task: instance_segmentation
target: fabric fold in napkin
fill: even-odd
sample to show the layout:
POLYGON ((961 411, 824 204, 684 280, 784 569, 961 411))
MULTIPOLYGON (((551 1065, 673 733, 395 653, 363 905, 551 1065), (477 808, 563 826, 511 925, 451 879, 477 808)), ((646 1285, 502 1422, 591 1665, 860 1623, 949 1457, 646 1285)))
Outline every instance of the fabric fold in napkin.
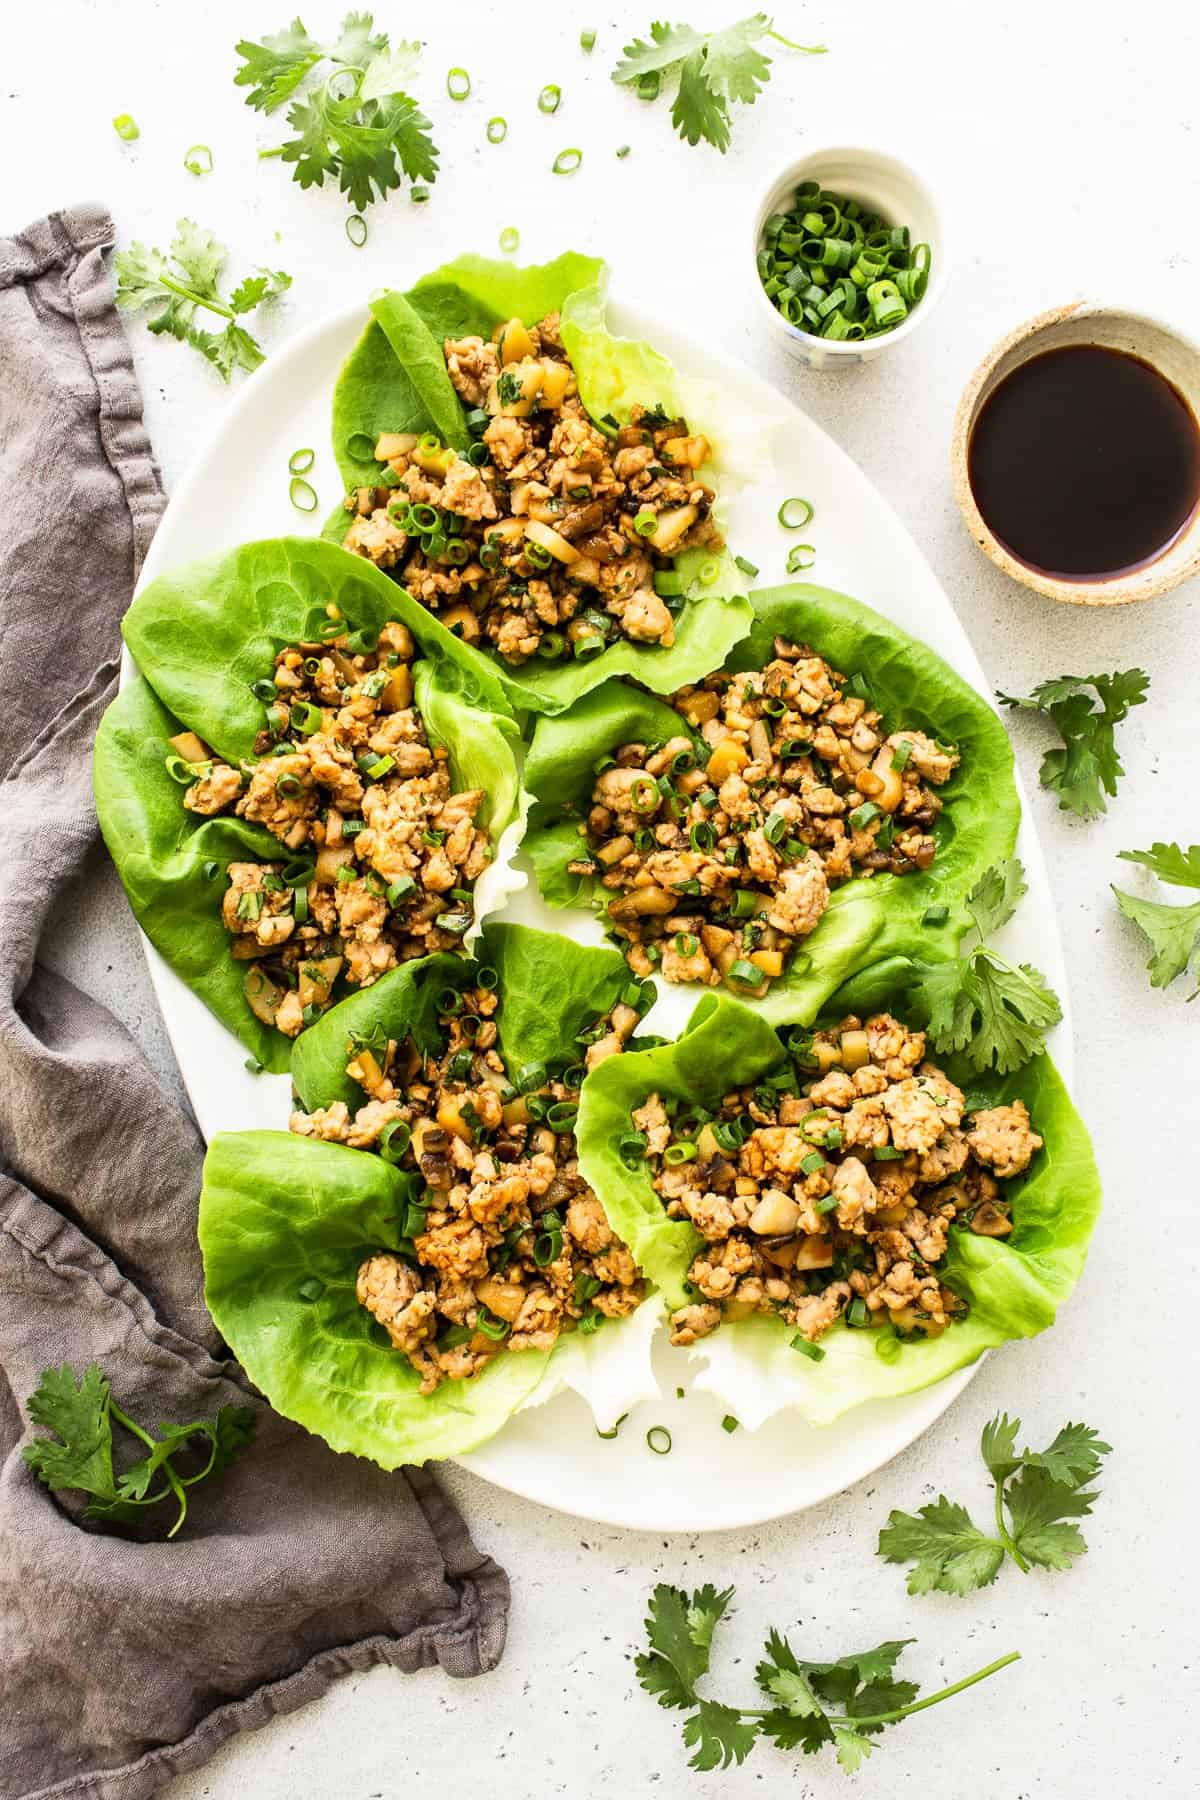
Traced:
POLYGON ((114 309, 103 253, 116 235, 103 209, 85 206, 59 213, 0 243, 0 737, 0 1767, 0 1800, 140 1800, 209 1756, 230 1736, 319 1696, 336 1677, 384 1662, 406 1672, 436 1663, 456 1677, 493 1668, 503 1649, 509 1595, 506 1575, 474 1547, 463 1523, 429 1473, 385 1474, 366 1461, 338 1455, 270 1412, 228 1357, 206 1313, 195 1223, 203 1145, 122 1026, 103 1008, 35 960, 52 900, 78 874, 97 835, 91 793, 91 739, 117 679, 118 622, 164 504, 128 346, 114 309), (151 1424, 212 1416, 221 1404, 251 1405, 258 1419, 255 1442, 220 1480, 193 1488, 184 1534, 168 1544, 155 1514, 140 1539, 81 1523, 82 1496, 49 1493, 20 1457, 33 1435, 24 1404, 47 1366, 101 1364, 124 1411, 151 1424))

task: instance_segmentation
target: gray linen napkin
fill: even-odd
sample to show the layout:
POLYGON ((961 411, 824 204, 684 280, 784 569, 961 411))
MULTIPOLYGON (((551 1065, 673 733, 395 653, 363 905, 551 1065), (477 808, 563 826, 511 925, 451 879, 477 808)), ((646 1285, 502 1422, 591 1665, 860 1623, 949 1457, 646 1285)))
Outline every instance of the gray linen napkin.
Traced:
POLYGON ((121 1025, 104 1009, 34 960, 52 896, 78 872, 95 836, 89 759, 96 725, 115 685, 118 620, 164 503, 127 344, 115 313, 102 254, 116 234, 102 209, 85 206, 54 215, 0 245, 0 873, 0 1795, 3 1800, 140 1800, 209 1756, 225 1739, 322 1694, 337 1676, 384 1662, 407 1672, 434 1663, 458 1677, 493 1668, 503 1650, 509 1586, 427 1473, 388 1476, 363 1460, 338 1455, 269 1412, 227 1355, 205 1311, 194 1223, 203 1146, 121 1025), (211 1416, 221 1403, 251 1404, 259 1419, 256 1442, 219 1482, 194 1488, 185 1535, 171 1543, 117 1537, 81 1523, 74 1496, 51 1496, 19 1456, 32 1433, 22 1407, 46 1366, 102 1364, 125 1410, 152 1423, 211 1416))

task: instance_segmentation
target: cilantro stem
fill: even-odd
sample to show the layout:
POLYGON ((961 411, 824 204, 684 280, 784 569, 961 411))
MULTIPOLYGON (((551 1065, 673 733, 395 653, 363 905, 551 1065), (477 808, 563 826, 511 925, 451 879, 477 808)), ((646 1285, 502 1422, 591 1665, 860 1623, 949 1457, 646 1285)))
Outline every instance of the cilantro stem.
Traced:
POLYGON ((284 146, 279 146, 274 148, 262 149, 258 150, 258 159, 262 160, 279 157, 283 152, 284 146))
POLYGON ((109 1408, 111 1416, 127 1430, 138 1438, 150 1449, 156 1448, 158 1441, 141 1428, 137 1423, 121 1410, 109 1394, 109 1408))
POLYGON ((1019 1652, 1011 1652, 970 1675, 924 1698, 889 1712, 860 1717, 848 1717, 843 1720, 831 1720, 831 1723, 844 1724, 854 1731, 868 1725, 891 1723, 910 1716, 962 1692, 1021 1658, 1019 1652))
POLYGON ((1023 1556, 1007 1528, 1003 1508, 1003 1482, 997 1478, 994 1482, 995 1496, 995 1519, 998 1536, 1005 1549, 1023 1573, 1028 1573, 1030 1569, 1029 1563, 1023 1556))
POLYGON ((217 300, 205 297, 165 274, 158 274, 156 278, 157 283, 182 298, 200 305, 212 312, 232 321, 236 316, 233 310, 217 300))
POLYGON ((805 54, 825 54, 828 48, 824 45, 803 45, 793 41, 772 28, 765 34, 784 46, 805 54))

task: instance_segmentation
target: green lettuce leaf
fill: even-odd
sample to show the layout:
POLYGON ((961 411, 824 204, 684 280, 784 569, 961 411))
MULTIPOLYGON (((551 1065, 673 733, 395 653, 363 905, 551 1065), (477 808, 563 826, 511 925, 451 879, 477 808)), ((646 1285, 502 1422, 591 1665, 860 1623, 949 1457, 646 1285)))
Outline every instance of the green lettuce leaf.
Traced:
POLYGON ((335 1450, 368 1457, 385 1468, 462 1454, 492 1435, 543 1381, 549 1357, 531 1352, 498 1356, 477 1380, 444 1383, 433 1396, 420 1396, 418 1375, 355 1298, 356 1269, 371 1251, 397 1247, 403 1209, 415 1193, 416 1181, 373 1155, 280 1132, 219 1133, 206 1156, 198 1228, 206 1275, 206 1301, 215 1325, 275 1410, 320 1436, 335 1450))
POLYGON ((485 790, 480 817, 492 840, 494 859, 477 884, 477 917, 497 909, 526 878, 510 867, 524 827, 523 799, 516 759, 517 728, 493 669, 375 569, 338 548, 310 539, 279 539, 244 545, 230 554, 159 577, 134 600, 122 629, 146 682, 129 685, 111 706, 98 735, 93 779, 101 828, 138 920, 167 961, 268 1069, 287 1068, 287 1041, 255 1018, 241 991, 242 969, 233 962, 219 912, 224 865, 232 858, 278 860, 282 847, 266 831, 227 817, 203 822, 182 807, 182 792, 165 770, 166 737, 187 725, 229 762, 251 759, 264 711, 249 685, 269 672, 277 649, 312 632, 312 615, 333 600, 352 627, 378 629, 391 618, 408 624, 422 652, 415 674, 415 698, 431 742, 447 747, 455 785, 485 790), (221 865, 222 878, 205 879, 202 866, 213 859, 221 865))
MULTIPOLYGON (((358 1265, 371 1250, 395 1248, 406 1201, 416 1195, 420 1180, 369 1154, 281 1132, 218 1135, 206 1159, 199 1228, 210 1313, 244 1367, 277 1410, 325 1438, 333 1448, 371 1457, 385 1467, 460 1454, 493 1434, 517 1408, 572 1385, 588 1399, 604 1429, 635 1402, 656 1392, 648 1351, 657 1316, 653 1303, 621 1321, 608 1321, 592 1338, 573 1332, 547 1354, 524 1352, 500 1355, 478 1380, 445 1384, 431 1397, 419 1396, 417 1375, 357 1302, 354 1287, 358 1265)), ((629 979, 618 955, 512 924, 487 927, 479 958, 498 972, 500 1047, 511 1067, 535 1061, 577 1060, 575 1034, 613 1006, 629 979)), ((413 1038, 430 1052, 439 1046, 438 998, 447 986, 465 987, 475 972, 461 957, 437 955, 401 966, 329 1011, 294 1043, 293 1083, 306 1110, 343 1100, 354 1110, 365 1096, 344 1074, 348 1033, 382 1025, 388 1036, 413 1038)))
MULTIPOLYGON (((603 324, 607 273, 600 261, 569 251, 548 264, 525 267, 465 255, 422 278, 405 294, 389 291, 371 300, 372 318, 342 371, 333 400, 334 453, 346 487, 377 484, 381 467, 368 452, 381 431, 432 431, 461 448, 467 441, 463 410, 446 372, 440 346, 444 338, 478 334, 486 339, 499 321, 516 315, 531 324, 552 310, 562 311, 564 341, 576 369, 584 403, 592 413, 626 417, 634 402, 686 413, 692 429, 703 430, 719 450, 712 472, 749 472, 741 449, 756 440, 750 419, 739 420, 732 434, 714 401, 715 389, 682 380, 667 359, 645 342, 614 337, 603 324)), ((729 556, 718 558, 719 572, 710 584, 701 584, 697 572, 710 557, 688 551, 675 564, 685 583, 686 603, 676 619, 674 646, 666 650, 621 640, 596 658, 553 667, 530 663, 515 669, 491 662, 513 704, 522 711, 555 714, 613 675, 629 675, 656 692, 668 692, 716 667, 746 630, 750 617, 742 579, 729 556)), ((324 529, 328 538, 345 536, 335 513, 324 529)))
POLYGON ((234 962, 220 912, 225 866, 232 860, 269 859, 279 854, 279 843, 262 827, 231 817, 207 819, 183 809, 181 787, 166 773, 166 739, 183 728, 140 675, 135 675, 107 709, 96 738, 93 774, 100 826, 138 922, 163 958, 264 1068, 280 1074, 288 1070, 289 1040, 252 1014, 242 989, 245 965, 234 962), (203 871, 214 862, 218 867, 211 878, 203 871))
MULTIPOLYGON (((1014 1229, 1010 1237, 993 1240, 956 1227, 939 1273, 969 1304, 969 1314, 936 1339, 903 1343, 890 1363, 876 1354, 877 1333, 837 1325, 821 1342, 824 1359, 816 1363, 789 1348, 793 1330, 766 1316, 722 1326, 692 1352, 709 1366, 698 1385, 712 1388, 751 1429, 784 1406, 795 1406, 816 1423, 828 1422, 859 1403, 916 1392, 973 1361, 985 1350, 1012 1338, 1033 1336, 1047 1328, 1076 1285, 1099 1209, 1100 1185, 1087 1133, 1049 1057, 1041 1055, 1012 1076, 979 1078, 953 1058, 936 1059, 977 1109, 1022 1097, 1045 1144, 1027 1175, 1012 1185, 1014 1229)), ((610 1218, 670 1308, 684 1304, 686 1271, 702 1240, 689 1224, 668 1220, 643 1164, 627 1169, 615 1148, 633 1112, 652 1092, 711 1103, 733 1087, 753 1083, 783 1060, 782 1048, 767 1022, 737 1001, 707 995, 677 1043, 608 1060, 591 1073, 584 1084, 577 1131, 581 1172, 603 1198, 610 1218)), ((904 1015, 902 965, 894 969, 892 990, 877 981, 874 1002, 904 1015)))
MULTIPOLYGON (((989 704, 930 648, 863 604, 838 593, 803 583, 754 593, 754 625, 723 665, 731 671, 760 668, 771 658, 776 634, 809 644, 843 674, 860 674, 890 730, 905 724, 959 748, 963 762, 940 792, 946 807, 936 826, 938 853, 930 870, 920 875, 859 877, 836 888, 818 928, 800 947, 812 963, 791 968, 754 1008, 772 1022, 809 1022, 834 993, 866 964, 897 958, 930 962, 952 955, 970 925, 964 896, 986 868, 1012 854, 1019 820, 1011 747, 1004 728, 989 704), (935 928, 921 924, 929 907, 948 906, 947 923, 935 928)), ((679 715, 620 683, 576 703, 566 714, 537 720, 526 763, 525 784, 531 796, 531 828, 524 842, 544 897, 553 907, 581 903, 591 897, 591 884, 566 874, 581 845, 576 822, 586 812, 597 759, 624 741, 660 737, 685 729, 679 715)))

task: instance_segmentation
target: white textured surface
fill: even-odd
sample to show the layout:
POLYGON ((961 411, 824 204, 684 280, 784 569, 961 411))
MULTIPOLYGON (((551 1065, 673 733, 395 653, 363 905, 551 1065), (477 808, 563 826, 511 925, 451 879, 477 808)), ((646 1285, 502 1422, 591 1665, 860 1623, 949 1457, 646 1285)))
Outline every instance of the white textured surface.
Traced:
MULTIPOLYGON (((880 1, 780 9, 781 29, 831 45, 826 59, 779 59, 767 97, 740 116, 729 156, 676 144, 664 113, 613 91, 605 78, 621 42, 650 23, 653 3, 571 7, 569 22, 499 25, 500 8, 458 3, 424 15, 390 8, 384 23, 428 38, 423 89, 447 168, 428 208, 375 208, 367 250, 349 248, 333 194, 301 194, 277 163, 256 163, 255 142, 272 142, 230 85, 233 40, 279 28, 293 8, 266 0, 211 0, 202 8, 46 0, 4 12, 0 110, 5 230, 72 199, 104 198, 125 234, 164 243, 180 212, 214 226, 242 261, 282 264, 297 282, 265 342, 377 283, 400 280, 515 223, 531 257, 572 242, 607 254, 623 280, 770 374, 840 440, 902 512, 942 577, 996 686, 1018 692, 1048 674, 1140 664, 1152 673, 1152 700, 1122 730, 1127 779, 1106 820, 1073 825, 1034 795, 1061 904, 1081 1052, 1077 1097, 1095 1135, 1108 1201, 1081 1291, 1050 1335, 995 1355, 964 1397, 922 1441, 869 1483, 801 1518, 755 1531, 680 1542, 591 1528, 513 1500, 458 1472, 448 1478, 479 1539, 508 1566, 516 1589, 509 1646, 500 1670, 470 1685, 380 1671, 238 1743, 172 1789, 173 1800, 357 1800, 444 1788, 525 1796, 840 1794, 845 1779, 832 1767, 760 1747, 743 1770, 697 1777, 686 1770, 676 1722, 636 1690, 630 1662, 653 1581, 738 1583, 739 1612, 719 1642, 717 1692, 751 1703, 752 1660, 768 1623, 788 1628, 817 1656, 911 1634, 913 1673, 934 1687, 1015 1646, 1026 1659, 987 1686, 897 1730, 857 1781, 858 1792, 925 1800, 1190 1796, 1196 1792, 1194 1478, 1196 1021, 1178 989, 1152 995, 1132 930, 1116 917, 1107 883, 1141 884, 1114 852, 1161 837, 1198 838, 1195 662, 1200 609, 1195 585, 1146 608, 1098 617, 1026 595, 973 553, 957 521, 945 467, 953 402, 977 356, 1020 317, 1080 292, 1137 303, 1194 327, 1200 167, 1192 118, 1200 31, 1191 10, 1159 0, 1128 7, 1011 0, 1001 12, 938 0, 899 10, 880 1), (852 136, 856 125, 930 169, 951 214, 955 271, 935 325, 872 367, 830 378, 805 375, 750 320, 743 232, 760 185, 798 148, 852 136), (892 1505, 913 1507, 942 1488, 983 1509, 974 1440, 997 1407, 1021 1412, 1035 1436, 1082 1415, 1116 1444, 1083 1564, 1065 1577, 1004 1575, 974 1600, 907 1599, 901 1574, 871 1556, 874 1534, 892 1505), (217 172, 200 182, 181 169, 182 151, 197 138, 212 143, 217 172), (476 93, 458 108, 441 91, 447 65, 469 66, 476 93), (583 146, 585 166, 569 181, 547 171, 565 144, 583 146), (533 98, 546 79, 565 88, 556 119, 538 116, 533 98), (140 121, 141 142, 121 147, 107 121, 127 109, 140 121), (504 147, 481 142, 491 112, 511 121, 504 147), (582 24, 599 32, 590 60, 576 46, 582 24)), ((117 882, 98 860, 89 882, 61 905, 52 960, 114 1006, 170 1076, 164 1040, 117 882)), ((226 396, 191 353, 135 330, 151 430, 170 485, 183 470, 226 396)), ((726 23, 737 0, 688 0, 693 22, 726 23)), ((1035 778, 1041 730, 1023 723, 1016 734, 1026 774, 1035 778)), ((305 9, 314 31, 337 17, 327 5, 305 9)))

